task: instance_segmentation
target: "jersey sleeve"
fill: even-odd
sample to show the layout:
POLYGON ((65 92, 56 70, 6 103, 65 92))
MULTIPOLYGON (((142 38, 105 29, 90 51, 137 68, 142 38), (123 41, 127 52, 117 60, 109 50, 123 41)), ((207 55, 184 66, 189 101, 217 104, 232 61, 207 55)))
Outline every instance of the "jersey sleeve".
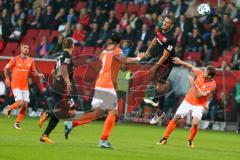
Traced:
POLYGON ((174 40, 171 40, 167 41, 165 45, 165 49, 171 53, 175 52, 174 51, 175 46, 176 44, 174 40))
POLYGON ((15 59, 16 58, 12 57, 6 66, 6 68, 10 69, 14 67, 16 62, 15 63, 15 59))
POLYGON ((31 72, 36 72, 36 68, 35 63, 33 60, 32 62, 31 69, 30 67, 31 72))
POLYGON ((199 76, 202 72, 201 70, 197 68, 193 68, 193 72, 195 76, 199 76))

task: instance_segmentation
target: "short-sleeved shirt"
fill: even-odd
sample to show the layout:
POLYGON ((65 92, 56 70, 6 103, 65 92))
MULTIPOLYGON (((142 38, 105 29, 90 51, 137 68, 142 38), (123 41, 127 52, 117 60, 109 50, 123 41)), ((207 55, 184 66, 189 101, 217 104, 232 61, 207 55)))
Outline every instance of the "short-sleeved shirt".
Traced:
POLYGON ((205 78, 203 76, 203 72, 199 69, 194 69, 193 71, 196 77, 194 82, 196 87, 197 87, 198 92, 202 92, 201 93, 206 96, 203 96, 197 99, 194 95, 194 92, 192 86, 186 95, 185 98, 185 100, 189 103, 193 105, 198 106, 206 107, 206 104, 208 99, 211 94, 215 89, 216 88, 216 84, 215 80, 205 81, 205 78))
POLYGON ((69 76, 69 80, 72 81, 73 77, 74 65, 71 54, 70 55, 67 51, 63 51, 59 53, 58 52, 57 61, 55 67, 55 72, 56 76, 55 76, 51 85, 51 89, 54 91, 61 93, 63 93, 66 86, 64 79, 61 72, 61 67, 62 65, 66 65, 67 67, 67 71, 69 76))
POLYGON ((29 73, 31 72, 35 72, 36 70, 35 64, 32 58, 30 57, 26 57, 22 58, 21 56, 18 56, 11 58, 9 62, 6 67, 12 70, 12 74, 11 85, 12 89, 28 90, 28 83, 29 73))
POLYGON ((110 50, 103 50, 103 51, 100 56, 100 60, 102 61, 102 67, 99 74, 98 78, 96 82, 95 87, 108 88, 114 89, 116 84, 118 72, 119 72, 121 66, 121 62, 119 62, 115 57, 123 54, 121 49, 118 47, 114 48, 116 49, 110 50))

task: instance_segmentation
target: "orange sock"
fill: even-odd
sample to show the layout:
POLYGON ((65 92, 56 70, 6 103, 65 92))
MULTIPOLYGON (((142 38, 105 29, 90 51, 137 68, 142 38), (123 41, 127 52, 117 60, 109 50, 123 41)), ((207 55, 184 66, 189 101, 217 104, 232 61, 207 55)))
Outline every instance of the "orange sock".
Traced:
POLYGON ((73 127, 79 126, 84 124, 89 123, 92 121, 90 120, 80 121, 76 120, 74 121, 72 121, 73 127))
POLYGON ((26 113, 27 109, 25 108, 21 108, 21 109, 16 121, 18 123, 23 119, 26 113))
POLYGON ((20 107, 19 106, 16 102, 14 103, 12 105, 11 104, 9 108, 11 109, 9 110, 14 110, 20 107))
POLYGON ((109 113, 104 123, 104 127, 103 132, 101 136, 101 140, 108 140, 109 135, 110 135, 115 123, 116 117, 116 116, 110 113, 109 113))
POLYGON ((197 133, 198 129, 198 127, 191 127, 189 136, 188 140, 191 140, 192 141, 197 133))
POLYGON ((168 138, 173 130, 176 128, 176 122, 172 120, 171 120, 168 125, 166 129, 164 134, 164 138, 168 138))

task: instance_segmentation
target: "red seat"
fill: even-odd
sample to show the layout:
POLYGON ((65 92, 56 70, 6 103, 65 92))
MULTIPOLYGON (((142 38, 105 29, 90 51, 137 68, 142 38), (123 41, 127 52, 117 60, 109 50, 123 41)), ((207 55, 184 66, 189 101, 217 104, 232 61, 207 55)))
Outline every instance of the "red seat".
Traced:
POLYGON ((127 12, 130 13, 134 13, 134 12, 138 13, 139 11, 139 5, 135 4, 129 4, 127 8, 127 12))
POLYGON ((141 5, 139 12, 140 15, 145 15, 145 14, 147 11, 147 5, 141 5))
POLYGON ((38 30, 34 29, 28 29, 28 30, 25 36, 23 37, 22 42, 25 42, 30 43, 34 41, 36 41, 37 35, 38 37, 38 30))
POLYGON ((73 52, 73 57, 76 56, 80 55, 81 53, 82 48, 79 46, 75 46, 73 52))
POLYGON ((115 16, 119 21, 120 19, 125 11, 126 11, 127 7, 127 5, 122 3, 116 3, 115 8, 115 12, 116 14, 115 16))
POLYGON ((46 30, 42 29, 40 31, 39 29, 38 37, 40 37, 45 36, 49 38, 50 34, 50 30, 46 30))
POLYGON ((5 49, 3 51, 2 56, 15 56, 18 52, 17 51, 18 43, 14 42, 8 42, 6 45, 5 49))
POLYGON ((77 2, 77 3, 74 8, 75 11, 78 12, 83 8, 86 8, 87 4, 86 2, 77 2))
POLYGON ((94 53, 95 49, 94 47, 84 47, 82 50, 81 54, 94 54, 95 52, 94 53))
POLYGON ((54 39, 55 38, 59 36, 59 32, 57 30, 53 30, 51 33, 50 37, 49 38, 49 42, 52 42, 54 39))

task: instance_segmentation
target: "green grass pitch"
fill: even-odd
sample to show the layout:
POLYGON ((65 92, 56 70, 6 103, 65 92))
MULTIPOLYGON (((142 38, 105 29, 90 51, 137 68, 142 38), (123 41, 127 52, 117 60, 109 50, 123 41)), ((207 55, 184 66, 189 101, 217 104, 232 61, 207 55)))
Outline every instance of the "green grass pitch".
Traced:
POLYGON ((235 133, 207 131, 200 131, 195 140, 195 148, 188 148, 186 141, 189 133, 189 129, 176 129, 170 138, 167 145, 156 145, 156 143, 164 132, 164 128, 155 126, 146 125, 121 123, 116 125, 110 138, 110 141, 115 148, 114 150, 110 149, 102 149, 97 147, 98 142, 103 126, 103 121, 94 122, 74 129, 68 140, 64 140, 63 129, 63 122, 61 121, 50 137, 55 141, 55 144, 46 144, 39 142, 39 138, 47 124, 45 124, 41 130, 37 125, 38 119, 33 119, 25 118, 22 123, 23 130, 17 130, 13 128, 13 125, 15 118, 7 119, 1 115, 0 120, 0 160, 162 160, 235 160, 240 158, 240 135, 236 135, 235 133))

